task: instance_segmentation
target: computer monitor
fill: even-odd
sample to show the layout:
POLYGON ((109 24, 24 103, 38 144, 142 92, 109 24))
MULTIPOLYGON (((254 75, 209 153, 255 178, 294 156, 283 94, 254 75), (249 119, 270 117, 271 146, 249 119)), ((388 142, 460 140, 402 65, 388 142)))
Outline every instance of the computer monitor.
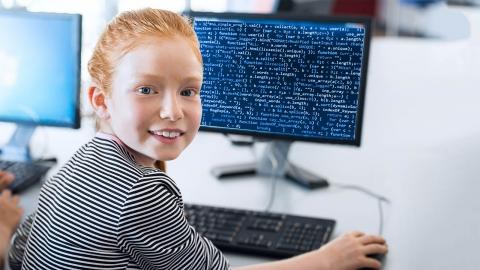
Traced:
POLYGON ((36 126, 51 126, 75 128, 80 128, 79 106, 80 75, 81 29, 81 16, 77 14, 34 13, 22 11, 0 11, 0 121, 16 123, 17 127, 9 142, 2 147, 1 155, 2 159, 29 161, 31 157, 28 145, 36 126))
POLYGON ((327 182, 288 161, 287 156, 292 141, 344 144, 360 146, 371 24, 370 19, 357 17, 331 17, 278 14, 274 15, 256 14, 196 13, 192 11, 193 24, 199 40, 204 63, 204 80, 201 93, 203 112, 200 129, 204 131, 250 135, 272 139, 262 157, 254 163, 235 166, 225 166, 213 170, 220 176, 253 173, 284 176, 310 187, 326 186, 327 182))

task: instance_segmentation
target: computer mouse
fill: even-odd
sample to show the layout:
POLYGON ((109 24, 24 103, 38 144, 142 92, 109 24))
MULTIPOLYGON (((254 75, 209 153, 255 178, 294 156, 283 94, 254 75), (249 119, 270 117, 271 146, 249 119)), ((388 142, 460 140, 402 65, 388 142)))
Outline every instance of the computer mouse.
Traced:
MULTIPOLYGON (((381 270, 384 266, 385 258, 386 254, 376 253, 377 254, 372 254, 368 255, 368 257, 373 258, 379 261, 382 265, 381 270)), ((360 268, 362 269, 357 269, 360 270, 375 270, 372 268, 360 268)))

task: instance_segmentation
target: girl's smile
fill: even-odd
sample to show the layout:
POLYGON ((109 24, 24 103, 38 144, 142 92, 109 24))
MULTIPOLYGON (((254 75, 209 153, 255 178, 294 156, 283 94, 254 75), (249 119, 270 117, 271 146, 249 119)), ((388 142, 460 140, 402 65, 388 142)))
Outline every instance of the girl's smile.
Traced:
POLYGON ((186 133, 182 130, 178 129, 162 129, 158 130, 149 130, 149 133, 162 143, 167 144, 172 144, 176 142, 179 137, 184 135, 186 133))

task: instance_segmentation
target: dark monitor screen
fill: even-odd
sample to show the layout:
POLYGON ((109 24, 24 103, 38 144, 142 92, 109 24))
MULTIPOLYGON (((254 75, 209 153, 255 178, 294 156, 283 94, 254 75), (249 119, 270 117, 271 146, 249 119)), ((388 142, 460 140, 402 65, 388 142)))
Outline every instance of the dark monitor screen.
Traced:
POLYGON ((0 121, 31 125, 59 126, 77 128, 79 127, 79 107, 78 103, 80 87, 81 15, 20 12, 13 12, 1 11, 0 19, 0 121))
POLYGON ((370 37, 370 20, 366 18, 352 18, 288 15, 198 13, 192 11, 193 24, 199 40, 204 63, 204 81, 201 92, 203 111, 201 130, 285 139, 359 145, 360 141, 370 37))

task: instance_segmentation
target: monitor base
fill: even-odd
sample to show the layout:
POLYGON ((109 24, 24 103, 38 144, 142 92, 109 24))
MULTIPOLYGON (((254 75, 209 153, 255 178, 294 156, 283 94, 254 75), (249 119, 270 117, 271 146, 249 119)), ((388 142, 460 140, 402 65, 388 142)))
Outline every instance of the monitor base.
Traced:
POLYGON ((308 189, 314 189, 328 187, 329 183, 326 179, 291 163, 287 160, 288 152, 292 142, 290 141, 285 141, 275 140, 270 142, 262 156, 257 162, 220 166, 214 167, 211 171, 213 175, 219 179, 240 176, 250 176, 254 175, 282 177, 282 178, 287 179, 308 189))
MULTIPOLYGON (((329 186, 329 182, 324 178, 295 165, 289 163, 289 168, 283 176, 284 179, 289 180, 305 188, 309 189, 313 189, 324 188, 329 186)), ((223 180, 234 177, 246 176, 263 175, 258 173, 256 169, 256 163, 245 163, 243 164, 235 164, 215 167, 211 170, 212 174, 220 180, 223 180)))

